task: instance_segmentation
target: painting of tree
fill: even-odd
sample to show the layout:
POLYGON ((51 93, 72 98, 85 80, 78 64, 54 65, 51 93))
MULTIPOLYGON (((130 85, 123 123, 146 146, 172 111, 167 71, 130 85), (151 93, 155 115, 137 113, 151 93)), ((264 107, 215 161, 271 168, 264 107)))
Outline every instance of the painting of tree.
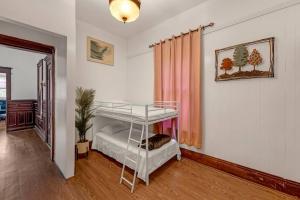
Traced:
POLYGON ((274 44, 275 38, 271 37, 250 42, 242 43, 220 49, 215 50, 215 67, 216 71, 215 76, 215 81, 221 81, 242 79, 259 78, 274 78, 274 44))
POLYGON ((239 67, 239 72, 241 72, 241 68, 245 66, 246 64, 247 66, 248 61, 249 51, 248 53, 247 47, 243 45, 240 45, 235 48, 233 56, 234 60, 234 66, 239 67))
POLYGON ((261 64, 263 60, 260 54, 257 49, 254 49, 249 57, 249 59, 248 63, 253 66, 254 70, 252 71, 256 71, 256 66, 260 65, 261 64))
POLYGON ((227 73, 227 71, 232 69, 233 65, 233 62, 231 58, 224 58, 221 65, 220 69, 224 70, 225 72, 226 75, 227 73))

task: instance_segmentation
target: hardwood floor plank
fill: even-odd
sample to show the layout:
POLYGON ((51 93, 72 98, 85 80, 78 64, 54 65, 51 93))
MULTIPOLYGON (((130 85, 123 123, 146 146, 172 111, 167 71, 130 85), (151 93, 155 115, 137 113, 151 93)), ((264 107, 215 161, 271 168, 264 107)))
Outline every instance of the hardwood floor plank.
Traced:
POLYGON ((135 193, 131 194, 129 189, 124 185, 119 183, 121 169, 121 165, 98 152, 91 151, 88 159, 83 159, 76 161, 76 176, 68 180, 64 179, 55 165, 50 160, 50 154, 49 149, 36 134, 33 130, 27 130, 6 134, 5 131, 0 132, 0 199, 7 200, 103 200, 138 200, 183 200, 249 200, 291 200, 297 198, 262 186, 233 176, 185 158, 180 161, 173 159, 156 171, 150 176, 150 185, 146 186, 142 181, 138 180, 135 193))

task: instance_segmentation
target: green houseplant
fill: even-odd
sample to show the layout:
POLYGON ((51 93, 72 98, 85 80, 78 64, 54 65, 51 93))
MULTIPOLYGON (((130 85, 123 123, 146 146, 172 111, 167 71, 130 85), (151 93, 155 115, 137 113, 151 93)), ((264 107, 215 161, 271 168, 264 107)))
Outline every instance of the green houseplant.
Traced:
POLYGON ((79 140, 77 143, 77 149, 79 154, 83 154, 88 152, 89 148, 89 142, 86 138, 86 134, 88 130, 92 127, 91 119, 94 117, 93 112, 93 106, 95 95, 95 90, 91 89, 83 89, 82 87, 78 87, 76 90, 76 94, 75 105, 76 105, 75 112, 76 112, 75 119, 75 126, 78 132, 79 136, 79 140))

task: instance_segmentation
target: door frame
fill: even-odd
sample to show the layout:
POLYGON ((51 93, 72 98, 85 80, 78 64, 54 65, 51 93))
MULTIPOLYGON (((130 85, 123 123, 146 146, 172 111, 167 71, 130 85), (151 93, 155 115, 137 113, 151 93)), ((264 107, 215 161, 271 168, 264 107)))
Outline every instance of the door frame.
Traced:
MULTIPOLYGON (((52 78, 53 76, 52 87, 52 108, 51 112, 52 112, 51 118, 52 124, 51 125, 52 130, 51 155, 51 160, 54 161, 55 141, 55 79, 55 47, 53 46, 40 43, 28 40, 26 40, 6 35, 0 34, 0 44, 4 45, 18 49, 40 53, 50 54, 52 57, 52 78)), ((10 86, 11 88, 11 83, 10 86)), ((11 94, 10 97, 11 99, 11 94)))
POLYGON ((4 67, 0 66, 0 73, 5 73, 6 75, 6 101, 11 100, 11 69, 13 68, 8 67, 4 67))

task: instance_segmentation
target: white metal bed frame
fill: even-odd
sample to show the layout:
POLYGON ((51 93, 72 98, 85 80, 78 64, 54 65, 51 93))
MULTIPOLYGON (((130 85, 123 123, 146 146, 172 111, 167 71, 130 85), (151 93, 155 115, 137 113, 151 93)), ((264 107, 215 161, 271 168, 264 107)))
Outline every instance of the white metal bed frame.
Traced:
MULTIPOLYGON (((140 146, 137 157, 137 161, 136 166, 138 166, 139 162, 140 151, 142 138, 144 133, 146 137, 146 155, 145 159, 146 165, 145 164, 146 178, 146 185, 149 185, 148 155, 149 151, 149 126, 159 122, 162 122, 168 120, 177 118, 177 131, 173 128, 175 132, 171 133, 176 136, 176 140, 179 144, 179 134, 180 126, 179 128, 180 122, 179 124, 180 116, 180 106, 178 102, 172 101, 157 101, 152 104, 140 105, 136 104, 122 103, 110 102, 96 101, 94 104, 94 115, 118 120, 130 123, 130 131, 128 141, 127 150, 128 152, 128 146, 130 142, 131 138, 131 133, 134 124, 142 125, 142 133, 140 142, 140 146), (145 116, 139 117, 134 116, 133 109, 134 106, 140 106, 144 107, 145 111, 145 116), (161 114, 157 114, 155 119, 149 119, 149 113, 159 110, 164 112, 161 114), (114 109, 123 110, 128 112, 125 114, 123 113, 121 114, 115 111, 114 109), (174 109, 175 111, 166 116, 167 109, 174 109)), ((126 163, 126 156, 125 154, 121 175, 120 182, 121 184, 123 180, 131 185, 131 192, 133 192, 135 184, 136 174, 136 170, 135 170, 133 179, 132 183, 123 177, 123 175, 126 163)), ((127 158, 131 161, 133 160, 127 158)), ((92 132, 94 133, 94 129, 92 132)))

